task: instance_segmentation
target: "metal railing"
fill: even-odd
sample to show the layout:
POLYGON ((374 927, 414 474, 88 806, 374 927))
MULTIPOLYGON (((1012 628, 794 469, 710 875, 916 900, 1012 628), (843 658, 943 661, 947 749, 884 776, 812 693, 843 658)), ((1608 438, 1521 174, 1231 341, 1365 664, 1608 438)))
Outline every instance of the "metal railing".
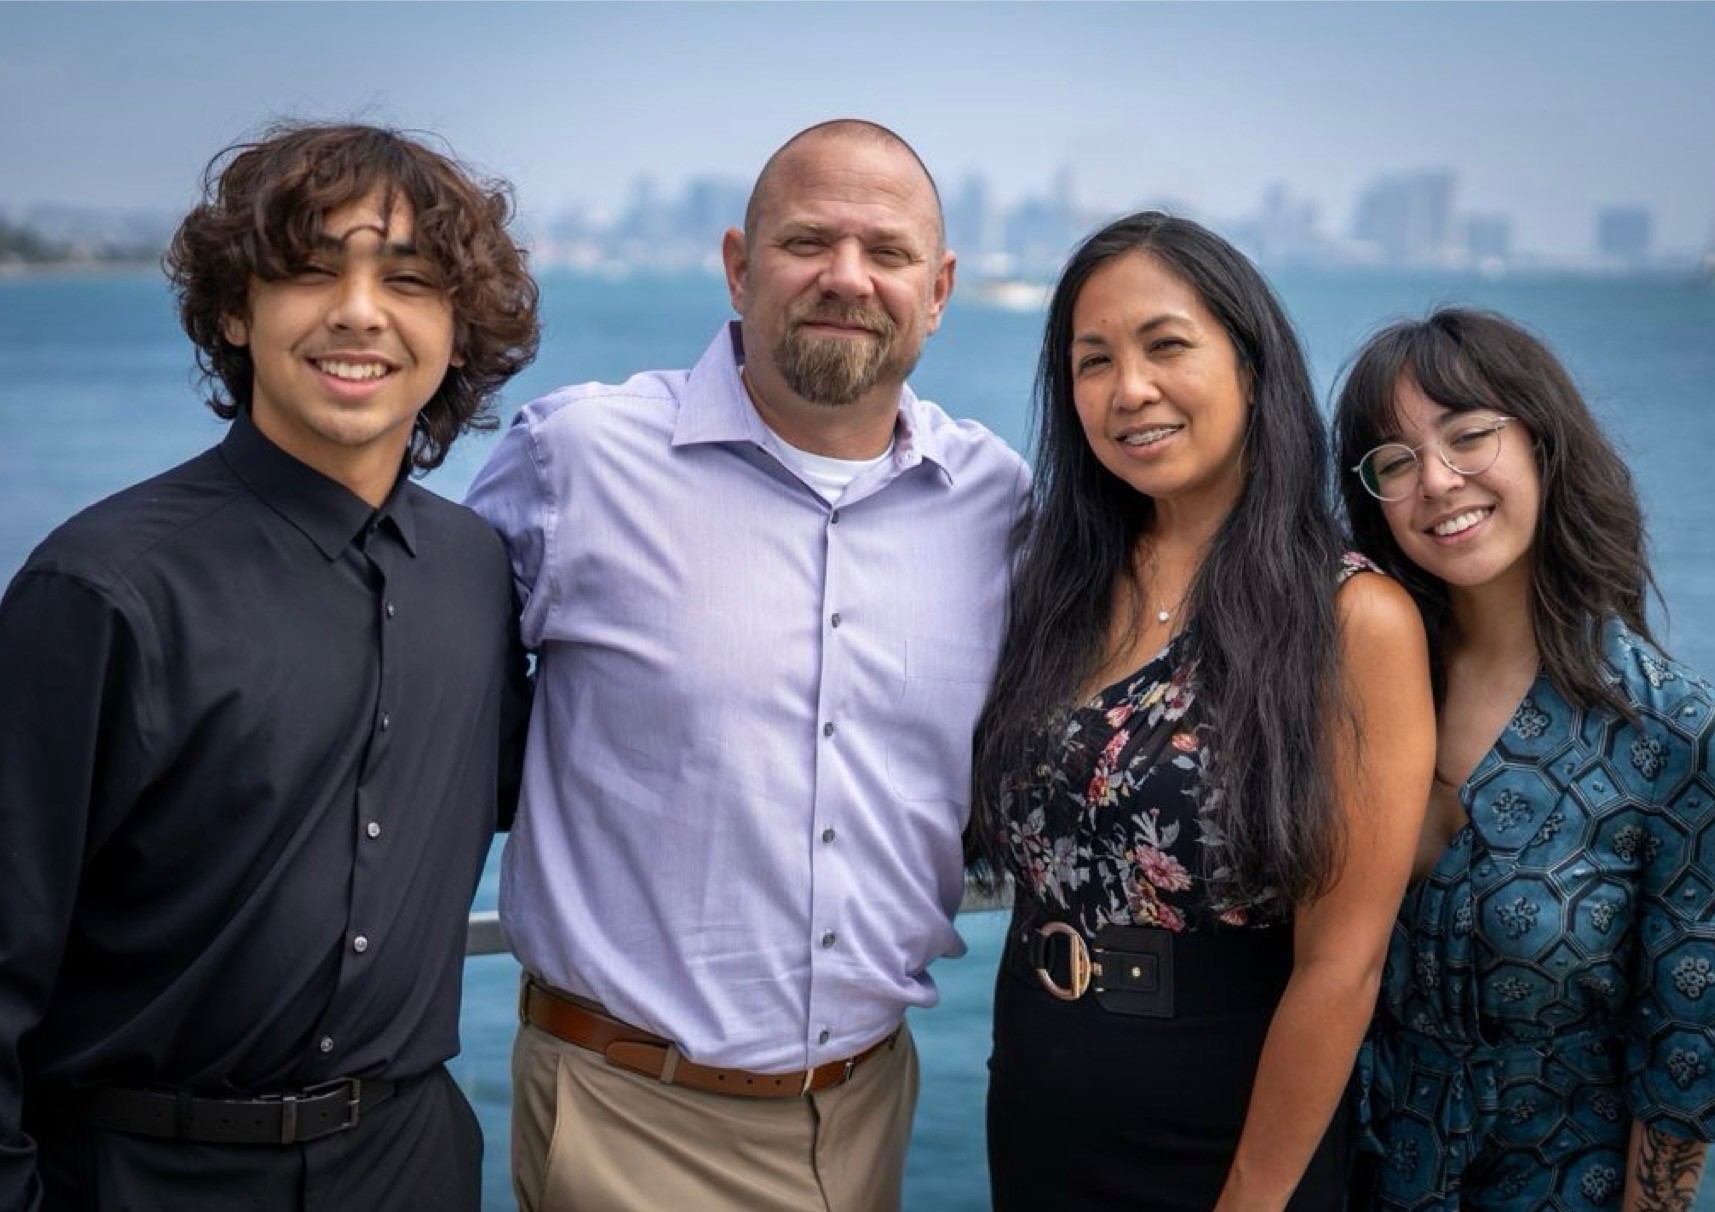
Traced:
MULTIPOLYGON (((508 953, 496 911, 482 911, 470 914, 467 934, 466 957, 482 956, 508 953)), ((1004 886, 997 894, 989 894, 968 880, 960 907, 960 913, 988 911, 1011 908, 1011 885, 1004 886)))
POLYGON ((504 939, 496 911, 481 911, 470 914, 467 933, 466 953, 467 957, 504 954, 509 950, 504 939))

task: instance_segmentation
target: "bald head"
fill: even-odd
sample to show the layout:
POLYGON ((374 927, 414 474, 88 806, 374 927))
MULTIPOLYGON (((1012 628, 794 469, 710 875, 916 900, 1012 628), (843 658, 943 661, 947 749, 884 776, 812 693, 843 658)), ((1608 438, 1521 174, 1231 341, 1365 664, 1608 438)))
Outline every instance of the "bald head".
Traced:
POLYGON ((883 147, 903 153, 928 188, 933 205, 939 251, 945 250, 945 228, 940 196, 932 176, 915 151, 903 138, 885 126, 867 120, 847 118, 824 121, 797 133, 776 151, 762 167, 748 201, 744 221, 744 232, 747 243, 754 242, 763 211, 771 203, 782 180, 790 176, 800 154, 815 146, 844 142, 883 147))
POLYGON ((734 228, 723 236, 722 255, 732 307, 741 316, 745 386, 762 419, 787 442, 801 449, 838 458, 871 458, 886 448, 897 422, 901 391, 927 340, 937 329, 954 284, 956 258, 948 249, 935 185, 915 153, 896 134, 870 122, 845 120, 818 125, 798 134, 767 161, 750 199, 744 231, 734 228))

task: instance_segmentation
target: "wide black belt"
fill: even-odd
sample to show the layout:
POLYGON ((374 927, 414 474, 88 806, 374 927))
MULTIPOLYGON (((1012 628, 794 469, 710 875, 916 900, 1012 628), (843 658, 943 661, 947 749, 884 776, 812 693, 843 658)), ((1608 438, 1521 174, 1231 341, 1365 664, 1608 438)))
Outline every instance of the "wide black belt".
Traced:
POLYGON ((127 1133, 190 1142, 247 1145, 288 1145, 309 1141, 357 1126, 361 1114, 393 1096, 399 1085, 394 1080, 352 1079, 326 1081, 288 1093, 241 1097, 210 1097, 185 1090, 116 1086, 103 1086, 79 1092, 66 1100, 65 1109, 80 1123, 127 1133))
POLYGON ((1125 1015, 1168 1018, 1273 1009, 1292 970, 1290 925, 1249 928, 1218 926, 1180 933, 1152 927, 1104 926, 1091 935, 1028 904, 1016 905, 1002 961, 1011 973, 1065 1002, 1089 996, 1106 1011, 1125 1015))

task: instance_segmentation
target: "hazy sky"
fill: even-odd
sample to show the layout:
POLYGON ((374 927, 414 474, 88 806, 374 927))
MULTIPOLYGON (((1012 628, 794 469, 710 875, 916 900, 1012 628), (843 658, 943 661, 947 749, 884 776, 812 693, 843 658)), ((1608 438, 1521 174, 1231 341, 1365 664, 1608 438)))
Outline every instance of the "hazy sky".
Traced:
POLYGON ((1079 200, 1116 209, 1146 199, 1179 198, 1217 219, 1248 213, 1273 180, 1319 203, 1330 231, 1345 232, 1361 185, 1379 173, 1445 165, 1458 170, 1460 210, 1510 212, 1519 249, 1574 254, 1588 249, 1597 205, 1641 202, 1657 214, 1657 248, 1701 250, 1715 231, 1715 8, 1712 4, 638 4, 0 4, 0 207, 50 202, 174 209, 186 206, 207 156, 272 115, 362 118, 441 132, 463 156, 516 181, 525 210, 545 216, 574 201, 614 207, 641 173, 668 189, 693 172, 749 179, 768 152, 794 130, 822 118, 856 113, 890 124, 914 142, 946 188, 981 169, 1006 201, 1046 189, 1057 166, 1069 166, 1079 200))

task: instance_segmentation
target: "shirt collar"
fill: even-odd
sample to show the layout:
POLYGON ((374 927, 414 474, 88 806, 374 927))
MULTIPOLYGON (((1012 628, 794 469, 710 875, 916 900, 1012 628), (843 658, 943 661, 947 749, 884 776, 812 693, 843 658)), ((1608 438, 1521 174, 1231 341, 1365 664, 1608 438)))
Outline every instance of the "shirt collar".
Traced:
MULTIPOLYGON (((733 320, 715 338, 691 371, 681 398, 672 441, 674 447, 697 444, 747 442, 767 447, 774 438, 751 401, 740 372, 743 361, 742 328, 733 320)), ((922 461, 931 462, 950 483, 953 475, 944 458, 938 434, 928 425, 924 408, 908 384, 902 386, 894 439, 893 461, 897 470, 905 470, 922 461)))
POLYGON ((329 561, 337 557, 372 524, 390 523, 408 552, 416 555, 415 521, 411 494, 405 491, 409 477, 403 471, 380 509, 375 509, 340 484, 291 456, 266 437, 255 425, 246 408, 235 417, 219 449, 224 462, 247 488, 311 540, 329 561))

